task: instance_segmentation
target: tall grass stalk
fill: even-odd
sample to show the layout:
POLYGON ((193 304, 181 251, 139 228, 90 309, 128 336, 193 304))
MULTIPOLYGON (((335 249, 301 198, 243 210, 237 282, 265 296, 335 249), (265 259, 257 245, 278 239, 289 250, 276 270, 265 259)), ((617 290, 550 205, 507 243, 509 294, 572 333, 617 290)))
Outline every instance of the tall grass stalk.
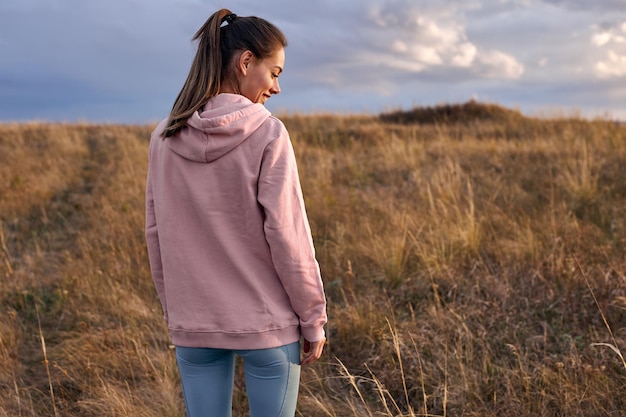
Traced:
POLYGON ((35 305, 36 315, 37 319, 39 334, 40 342, 43 355, 43 363, 44 363, 48 380, 48 384, 50 396, 50 399, 55 417, 58 416, 54 391, 52 379, 50 371, 50 366, 48 358, 45 340, 42 329, 40 319, 39 310, 36 304, 35 305))
POLYGON ((613 344, 596 342, 591 344, 594 346, 601 346, 608 347, 614 352, 618 355, 626 372, 626 361, 619 348, 618 343, 608 322, 606 316, 603 311, 601 307, 590 283, 588 278, 581 265, 578 257, 574 256, 575 261, 577 269, 584 279, 587 286, 593 298, 595 304, 602 318, 604 324, 612 340, 613 344))

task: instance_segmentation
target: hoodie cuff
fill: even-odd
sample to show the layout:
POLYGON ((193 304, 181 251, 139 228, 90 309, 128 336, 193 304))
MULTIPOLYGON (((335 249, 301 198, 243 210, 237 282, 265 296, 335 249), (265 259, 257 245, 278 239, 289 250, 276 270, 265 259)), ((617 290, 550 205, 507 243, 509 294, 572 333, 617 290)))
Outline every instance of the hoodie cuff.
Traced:
POLYGON ((325 332, 323 326, 318 327, 301 327, 301 333, 304 339, 310 342, 316 342, 321 340, 325 338, 325 332))

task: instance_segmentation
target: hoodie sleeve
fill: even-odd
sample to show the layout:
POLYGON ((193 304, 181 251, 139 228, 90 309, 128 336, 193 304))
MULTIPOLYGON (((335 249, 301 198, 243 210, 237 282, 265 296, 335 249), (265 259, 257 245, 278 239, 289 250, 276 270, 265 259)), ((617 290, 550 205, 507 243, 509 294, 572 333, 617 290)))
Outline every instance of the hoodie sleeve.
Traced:
MULTIPOLYGON (((149 162, 148 173, 146 183, 146 197, 145 234, 151 272, 164 314, 165 321, 168 320, 163 274, 163 270, 161 256, 154 204, 151 173, 151 162, 149 162)), ((150 149, 150 155, 152 152, 152 143, 150 149)))
POLYGON ((299 316, 301 331, 304 338, 311 342, 319 341, 325 336, 323 327, 327 320, 325 296, 318 263, 315 258, 315 251, 301 190, 294 151, 287 131, 281 125, 282 129, 280 136, 265 148, 258 185, 258 200, 264 209, 265 215, 264 231, 269 245, 274 266, 295 312, 299 316))

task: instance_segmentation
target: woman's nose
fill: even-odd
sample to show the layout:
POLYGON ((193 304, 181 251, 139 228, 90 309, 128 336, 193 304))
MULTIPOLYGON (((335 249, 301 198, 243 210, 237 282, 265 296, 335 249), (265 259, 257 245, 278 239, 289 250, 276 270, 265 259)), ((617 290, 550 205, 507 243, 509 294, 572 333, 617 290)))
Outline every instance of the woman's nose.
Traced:
POLYGON ((270 91, 273 94, 279 94, 281 90, 279 84, 278 79, 276 79, 270 91))

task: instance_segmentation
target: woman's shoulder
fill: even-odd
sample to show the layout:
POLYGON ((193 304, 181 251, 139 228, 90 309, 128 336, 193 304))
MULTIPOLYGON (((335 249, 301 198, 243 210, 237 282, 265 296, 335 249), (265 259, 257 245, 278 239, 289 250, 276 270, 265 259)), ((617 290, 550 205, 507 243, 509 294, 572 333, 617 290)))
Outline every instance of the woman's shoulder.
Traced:
POLYGON ((288 132, 282 121, 276 117, 269 115, 255 130, 251 135, 254 139, 254 142, 264 147, 278 140, 290 139, 288 132))
POLYGON ((169 116, 157 123, 151 134, 151 138, 160 137, 165 129, 167 125, 169 122, 169 116))
POLYGON ((288 132, 283 122, 277 117, 273 115, 270 115, 263 124, 264 128, 269 130, 275 137, 284 136, 288 137, 288 132))

